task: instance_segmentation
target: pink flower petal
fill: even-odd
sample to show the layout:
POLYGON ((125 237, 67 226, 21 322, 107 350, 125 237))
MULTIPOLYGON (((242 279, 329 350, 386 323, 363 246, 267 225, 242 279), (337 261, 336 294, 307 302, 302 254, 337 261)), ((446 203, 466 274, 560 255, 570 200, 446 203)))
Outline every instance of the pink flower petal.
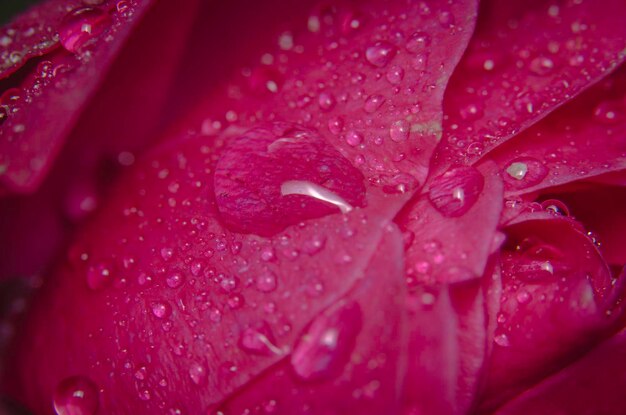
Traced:
POLYGON ((517 133, 525 129, 617 67, 625 58, 626 30, 617 11, 625 8, 620 0, 612 0, 599 7, 591 2, 563 2, 558 4, 546 2, 508 2, 503 6, 496 1, 485 3, 483 14, 469 48, 447 90, 445 108, 447 117, 444 127, 443 145, 437 150, 436 161, 440 171, 455 162, 472 163, 517 133))
POLYGON ((626 396, 623 392, 626 387, 626 330, 623 330, 598 346, 581 359, 510 401, 496 412, 497 415, 533 414, 540 415, 556 414, 579 415, 593 414, 614 415, 621 415, 626 407, 626 396))
POLYGON ((449 5, 437 2, 419 7, 407 7, 404 1, 391 1, 383 5, 365 2, 349 6, 345 4, 315 8, 309 16, 275 36, 275 43, 265 51, 251 67, 225 85, 221 93, 210 95, 185 125, 194 125, 211 136, 234 125, 238 128, 251 129, 261 122, 286 121, 304 125, 326 139, 361 171, 369 184, 386 189, 389 193, 412 193, 423 183, 428 172, 430 157, 441 135, 442 103, 444 87, 467 43, 475 20, 476 6, 474 1, 454 2, 449 5))
POLYGON ((365 284, 364 272, 398 206, 391 203, 353 211, 344 215, 337 213, 292 227, 271 238, 229 233, 216 218, 218 214, 211 173, 221 150, 208 148, 206 138, 201 136, 165 147, 142 163, 121 183, 97 219, 70 250, 70 257, 44 290, 16 351, 11 381, 4 385, 31 408, 45 413, 61 381, 77 375, 105 390, 100 396, 101 411, 158 412, 162 401, 196 413, 222 401, 273 365, 288 356, 307 323, 358 285, 365 284), (63 332, 63 341, 49 342, 63 332), (45 346, 46 356, 34 352, 45 346), (118 373, 114 380, 108 376, 111 371, 118 373))
POLYGON ((125 2, 104 1, 97 6, 87 6, 76 0, 58 1, 52 0, 35 7, 6 27, 5 65, 17 52, 23 56, 19 70, 11 75, 17 67, 12 66, 4 71, 2 103, 0 118, 0 133, 2 137, 0 151, 0 181, 8 190, 22 193, 34 191, 42 181, 87 104, 93 97, 97 102, 86 113, 72 134, 84 134, 91 137, 93 143, 110 142, 105 148, 110 150, 124 141, 125 150, 138 146, 154 126, 166 92, 165 88, 155 89, 154 83, 165 82, 170 78, 180 51, 178 46, 188 24, 195 2, 187 2, 174 13, 162 13, 172 4, 164 1, 148 13, 153 1, 125 2), (154 43, 155 32, 175 29, 167 42, 154 43), (135 30, 146 14, 151 21, 139 30, 135 30), (134 111, 129 116, 129 108, 136 108, 139 103, 144 111, 134 111), (96 89, 106 80, 108 85, 96 93, 96 89), (168 21, 164 23, 163 15, 168 15, 168 21), (146 102, 146 95, 153 98, 146 102), (127 44, 132 30, 133 36, 127 44))
POLYGON ((506 228, 508 239, 502 260, 503 273, 502 278, 503 291, 494 342, 494 348, 491 356, 484 400, 481 404, 484 410, 489 410, 578 357, 611 328, 622 311, 620 303, 624 287, 624 279, 614 280, 610 271, 591 240, 568 220, 556 218, 540 219, 528 219, 506 228))
POLYGON ((483 273, 489 256, 494 250, 493 243, 502 205, 502 183, 494 163, 484 163, 479 168, 465 167, 451 170, 439 179, 434 179, 429 190, 428 197, 419 197, 405 207, 397 221, 403 231, 411 235, 411 243, 406 249, 406 259, 407 275, 410 279, 430 284, 457 282, 480 277, 483 273))
POLYGON ((496 149, 491 156, 500 166, 505 182, 506 195, 517 194, 530 192, 626 168, 626 68, 621 67, 618 71, 554 113, 538 124, 496 149))
MULTIPOLYGON (((3 222, 0 226, 0 245, 11 247, 1 253, 0 277, 40 273, 50 264, 51 254, 58 252, 76 224, 81 222, 97 208, 105 190, 119 170, 133 163, 136 152, 154 139, 154 131, 158 126, 167 88, 155 88, 155 85, 169 85, 180 54, 179 47, 187 32, 185 28, 193 15, 195 1, 185 2, 185 7, 166 1, 151 7, 138 24, 132 19, 127 23, 133 26, 133 35, 128 41, 120 42, 121 49, 99 64, 106 66, 99 69, 105 77, 98 80, 100 88, 89 101, 68 103, 79 118, 71 133, 53 129, 33 128, 29 137, 21 137, 19 145, 30 145, 27 140, 59 140, 59 144, 64 143, 63 150, 52 165, 52 153, 45 153, 46 145, 35 150, 44 152, 47 164, 45 178, 33 195, 16 195, 0 199, 0 208, 3 212, 3 222), (167 42, 154 43, 154 35, 165 30, 172 30, 167 42), (24 243, 12 242, 23 239, 24 243)), ((54 82, 45 85, 42 94, 32 99, 65 99, 55 82, 73 83, 73 77, 87 77, 80 82, 92 83, 96 78, 80 73, 87 69, 78 69, 58 75, 54 82)), ((67 122, 72 115, 63 111, 63 106, 50 105, 44 109, 37 109, 34 104, 24 108, 20 116, 38 118, 39 111, 62 112, 55 122, 67 122)), ((29 154, 27 150, 18 156, 6 154, 12 163, 29 154)), ((104 38, 95 49, 113 47, 104 38)), ((37 183, 44 178, 44 170, 37 174, 37 183)), ((71 93, 83 94, 82 90, 71 93)))
POLYGON ((249 410, 261 413, 284 413, 337 414, 350 412, 365 414, 398 413, 400 380, 406 369, 403 364, 404 349, 402 345, 404 317, 403 301, 405 288, 402 265, 402 243, 399 234, 388 234, 383 240, 367 269, 364 279, 350 294, 317 317, 305 331, 291 356, 291 362, 285 359, 236 394, 217 409, 225 413, 242 413, 249 410), (336 368, 338 373, 329 372, 329 368, 336 368))

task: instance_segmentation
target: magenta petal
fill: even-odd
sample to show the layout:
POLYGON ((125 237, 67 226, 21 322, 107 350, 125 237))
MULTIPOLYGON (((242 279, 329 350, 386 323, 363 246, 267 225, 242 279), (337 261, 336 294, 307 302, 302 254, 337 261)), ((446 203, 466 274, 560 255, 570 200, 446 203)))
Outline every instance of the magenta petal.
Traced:
POLYGON ((403 347, 403 326, 405 322, 403 302, 405 288, 402 265, 402 243, 399 233, 394 232, 385 236, 368 266, 365 276, 350 293, 313 320, 303 333, 289 360, 284 360, 237 393, 218 409, 225 413, 244 413, 248 410, 259 413, 296 414, 300 413, 329 415, 353 412, 360 414, 398 413, 400 387, 406 369, 403 364, 405 351, 403 347))
POLYGON ((311 12, 308 19, 294 19, 284 31, 276 34, 277 41, 266 49, 258 62, 230 81, 222 93, 209 96, 189 122, 208 135, 218 134, 233 126, 247 131, 262 122, 286 121, 306 126, 328 141, 362 172, 368 183, 384 189, 389 193, 412 193, 424 182, 428 172, 430 158, 441 135, 443 89, 471 35, 476 13, 475 1, 452 2, 448 5, 440 1, 409 8, 403 0, 386 2, 363 2, 333 6, 323 3, 311 12))
MULTIPOLYGON (((120 129, 112 126, 126 125, 132 129, 122 136, 131 138, 127 146, 133 147, 139 137, 149 131, 141 130, 154 124, 143 125, 144 117, 156 118, 153 106, 162 102, 161 93, 147 92, 146 82, 165 81, 171 73, 179 39, 184 30, 173 35, 170 43, 162 42, 157 69, 150 69, 143 65, 156 64, 154 47, 137 49, 137 42, 147 39, 133 31, 154 2, 147 0, 132 3, 107 1, 98 6, 86 7, 82 2, 69 0, 65 1, 50 1, 32 9, 5 29, 12 28, 21 33, 22 20, 34 18, 39 22, 33 38, 59 35, 53 38, 53 46, 40 53, 40 47, 18 39, 8 45, 7 60, 12 55, 11 48, 38 51, 42 56, 36 61, 32 59, 18 72, 4 80, 2 102, 5 112, 0 122, 0 180, 8 190, 18 192, 32 192, 40 184, 85 107, 107 75, 107 71, 113 67, 111 86, 96 96, 100 106, 97 113, 101 120, 95 124, 106 126, 102 131, 92 125, 86 136, 95 131, 103 136, 107 133, 118 133, 120 129), (130 120, 125 110, 138 103, 136 89, 141 89, 141 101, 151 95, 153 100, 142 106, 146 110, 138 120, 130 120), (119 55, 132 32, 135 36, 131 40, 129 53, 119 55), (110 116, 106 125, 102 122, 103 112, 110 116), (138 53, 144 56, 139 66, 138 53), (89 26, 89 32, 80 31, 89 26)), ((177 24, 185 25, 194 2, 188 2, 169 22, 163 22, 163 14, 158 24, 159 30, 166 30, 177 24)), ((168 2, 164 2, 155 7, 155 15, 160 9, 168 8, 168 2)), ((119 134, 106 135, 107 141, 119 134)), ((154 43, 154 32, 149 41, 154 43)), ((91 138, 99 142, 99 136, 91 138)), ((86 133, 80 126, 79 131, 86 133)))
POLYGON ((471 163, 520 131, 525 129, 617 67, 624 59, 626 31, 621 18, 624 5, 620 0, 610 0, 599 7, 591 2, 516 2, 502 6, 496 1, 486 3, 474 37, 446 92, 444 133, 443 144, 437 151, 436 162, 440 170, 456 162, 471 163))
POLYGON ((35 410, 44 414, 59 384, 67 377, 84 376, 103 390, 100 409, 106 412, 159 413, 162 401, 191 413, 199 413, 227 398, 271 366, 288 357, 305 325, 348 293, 358 282, 367 280, 364 273, 398 207, 392 204, 356 209, 347 214, 336 213, 291 227, 272 238, 230 233, 219 221, 212 183, 216 157, 224 149, 211 149, 203 136, 163 147, 135 168, 119 186, 99 215, 70 250, 70 256, 44 289, 18 344, 10 381, 4 386, 35 410), (62 332, 63 341, 49 343, 62 332), (45 356, 35 352, 43 347, 48 351, 45 356), (109 376, 111 369, 119 374, 114 380, 109 376))
POLYGON ((480 277, 483 273, 489 256, 494 250, 494 240, 502 206, 502 182, 497 173, 497 167, 488 161, 477 168, 469 167, 453 169, 433 181, 429 190, 429 197, 420 197, 406 206, 397 221, 403 231, 412 235, 412 241, 406 250, 406 272, 410 279, 428 283, 445 283, 456 282, 480 277), (444 202, 449 201, 451 206, 444 202))
POLYGON ((494 341, 495 345, 491 356, 485 394, 482 408, 489 410, 578 357, 611 328, 622 311, 620 303, 625 281, 613 279, 610 271, 591 240, 568 220, 557 218, 527 220, 508 226, 506 230, 508 238, 502 259, 503 272, 501 306, 494 341))
POLYGON ((539 123, 495 150, 491 156, 500 166, 505 182, 506 194, 520 194, 625 169, 626 165, 626 68, 621 67, 615 74, 598 84, 539 123))
POLYGON ((533 414, 540 415, 566 414, 573 415, 599 414, 606 415, 622 415, 626 406, 626 394, 623 393, 626 387, 626 328, 595 348, 581 359, 510 401, 496 412, 497 415, 533 414))

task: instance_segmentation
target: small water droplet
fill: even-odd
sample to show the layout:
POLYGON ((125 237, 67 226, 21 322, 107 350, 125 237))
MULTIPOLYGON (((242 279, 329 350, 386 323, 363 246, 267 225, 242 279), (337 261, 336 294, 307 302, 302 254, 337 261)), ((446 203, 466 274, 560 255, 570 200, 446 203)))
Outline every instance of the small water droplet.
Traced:
POLYGON ((155 302, 151 304, 151 310, 153 315, 158 318, 162 319, 166 318, 170 315, 172 310, 170 305, 168 303, 164 302, 155 302))
POLYGON ((364 106, 364 110, 368 113, 373 113, 377 111, 382 105, 385 101, 385 98, 381 95, 379 95, 375 94, 368 97, 365 102, 364 106))
POLYGON ((86 276, 87 282, 88 287, 94 290, 98 290, 103 288, 109 284, 112 280, 112 268, 110 264, 105 262, 101 262, 99 263, 95 263, 88 267, 86 276))
POLYGON ((594 109, 593 112, 594 121, 595 120, 600 123, 608 125, 616 124, 624 121, 625 118, 624 113, 620 107, 620 106, 613 102, 609 101, 599 103, 594 109))
POLYGON ((328 127, 329 131, 333 134, 336 135, 340 134, 343 130, 344 125, 344 121, 339 117, 332 117, 328 122, 328 127))
POLYGON ((286 351, 278 347, 272 332, 269 326, 266 322, 262 322, 254 326, 244 329, 241 335, 240 344, 241 348, 250 353, 262 355, 275 355, 279 356, 284 354, 286 351))
POLYGON ((350 130, 346 135, 345 139, 346 141, 349 145, 354 147, 360 145, 363 141, 363 135, 359 132, 354 130, 350 130))
POLYGON ((367 61, 371 64, 378 67, 384 67, 392 60, 395 55, 397 51, 396 47, 390 43, 382 41, 383 42, 378 42, 374 45, 367 48, 365 55, 367 61))
POLYGON ((194 384, 198 385, 202 385, 205 381, 207 377, 207 372, 204 366, 199 363, 195 362, 190 365, 189 371, 189 375, 194 384))
POLYGON ((167 276, 166 281, 167 286, 171 288, 177 288, 181 286, 183 282, 184 278, 183 278, 182 274, 176 272, 167 276))
POLYGON ((529 70, 533 73, 541 76, 549 74, 554 68, 554 63, 551 58, 545 57, 536 57, 530 62, 529 66, 529 70))
POLYGON ((427 50, 430 45, 431 41, 431 36, 424 32, 416 32, 411 35, 406 44, 406 49, 410 52, 415 54, 423 52, 427 50))
POLYGON ((499 334, 494 337, 494 342, 498 345, 502 347, 508 347, 510 346, 510 342, 508 336, 505 334, 499 334))
POLYGON ((399 120, 392 123, 390 127, 389 132, 391 139, 395 142, 400 142, 405 141, 409 138, 410 130, 410 125, 408 121, 404 120, 399 120))
POLYGON ((99 393, 95 384, 88 378, 81 376, 73 376, 65 379, 59 383, 54 394, 53 401, 54 408, 57 415, 95 415, 99 406, 99 393))
POLYGON ((511 161, 511 162, 506 169, 506 174, 503 175, 505 182, 510 186, 517 189, 521 189, 533 186, 543 181, 548 174, 548 170, 542 162, 533 158, 520 158, 511 161))
POLYGON ((398 84, 403 80, 404 76, 404 69, 401 67, 397 65, 392 65, 389 69, 386 74, 386 78, 388 82, 394 85, 398 84))
POLYGON ((76 52, 84 46, 91 40, 99 36, 111 24, 111 16, 105 11, 96 7, 83 7, 71 11, 63 20, 59 29, 59 39, 64 48, 70 52, 76 52))
POLYGON ((362 323, 362 314, 360 306, 356 303, 340 303, 316 317, 304 334, 300 338, 291 356, 291 365, 296 375, 303 380, 312 381, 336 376, 342 369, 349 359, 355 344, 356 338, 361 329, 362 323))
POLYGON ((256 279, 256 288, 261 292, 267 293, 275 290, 277 286, 277 280, 276 276, 273 272, 269 271, 265 271, 258 275, 256 279))
POLYGON ((443 215, 447 217, 457 217, 466 213, 475 203, 484 186, 484 178, 474 167, 460 167, 448 171, 434 180, 431 185, 429 192, 429 198, 434 207, 443 215))
POLYGON ((325 111, 329 111, 330 110, 335 106, 336 102, 335 98, 331 93, 325 92, 320 93, 320 94, 318 98, 318 103, 320 108, 325 111))

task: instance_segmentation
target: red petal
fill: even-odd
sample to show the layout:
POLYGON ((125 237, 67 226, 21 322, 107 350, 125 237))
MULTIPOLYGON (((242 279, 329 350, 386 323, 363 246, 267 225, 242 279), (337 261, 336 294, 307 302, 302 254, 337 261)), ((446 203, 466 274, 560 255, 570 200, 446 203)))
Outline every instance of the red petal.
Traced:
POLYGON ((37 188, 50 168, 54 159, 91 98, 96 102, 81 119, 81 124, 72 132, 82 137, 90 137, 90 143, 96 143, 106 151, 123 149, 127 150, 137 148, 154 127, 167 90, 154 86, 168 81, 179 57, 181 40, 196 2, 185 2, 185 7, 178 6, 175 13, 170 12, 171 2, 162 2, 148 14, 148 20, 139 30, 135 30, 153 4, 151 0, 136 2, 116 2, 109 0, 97 6, 84 6, 82 1, 49 1, 34 8, 4 29, 21 34, 7 47, 13 50, 27 50, 24 60, 35 53, 44 55, 36 61, 32 59, 18 72, 4 80, 2 102, 5 116, 1 120, 0 133, 3 137, 0 146, 0 178, 9 191, 32 192, 37 188), (32 39, 58 34, 58 43, 53 37, 53 46, 43 51, 37 42, 22 36, 26 26, 35 29, 32 39), (172 31, 166 42, 154 42, 155 37, 168 30, 172 31), (94 97, 97 88, 106 80, 108 84, 94 97), (91 35, 81 31, 85 24, 90 26, 91 35), (141 105, 142 111, 129 111, 141 105))
POLYGON ((525 392, 498 410, 497 415, 533 414, 540 415, 566 414, 571 415, 601 414, 606 415, 622 415, 626 406, 626 396, 623 392, 626 387, 626 329, 622 331, 598 346, 578 361, 525 392))
POLYGON ((404 1, 378 2, 361 2, 355 6, 319 7, 309 17, 308 26, 304 19, 296 26, 276 36, 278 44, 269 48, 252 67, 223 87, 224 91, 205 100, 189 123, 211 134, 231 125, 246 129, 254 127, 257 123, 277 120, 299 123, 315 130, 330 142, 361 171, 370 183, 396 193, 413 192, 426 178, 430 158, 441 132, 443 89, 467 42, 475 20, 476 6, 473 1, 453 2, 450 6, 437 2, 419 7, 407 7, 404 1))
POLYGON ((218 155, 201 136, 175 146, 165 146, 157 157, 146 160, 121 184, 97 220, 70 251, 69 263, 59 270, 40 297, 16 352, 15 366, 8 373, 19 374, 19 381, 12 378, 6 387, 36 410, 45 413, 60 381, 78 374, 104 390, 100 397, 102 411, 109 412, 154 413, 160 411, 161 400, 195 414, 221 401, 287 355, 307 322, 337 301, 359 282, 385 228, 398 209, 391 204, 354 211, 347 215, 336 214, 292 227, 270 239, 230 233, 216 220, 217 210, 211 176, 218 155), (35 351, 45 346, 46 357, 35 351), (50 343, 61 332, 63 340, 50 343), (108 376, 111 370, 118 374, 114 380, 108 376))
POLYGON ((618 11, 625 9, 621 0, 610 0, 599 7, 591 2, 564 2, 556 4, 545 2, 516 2, 499 7, 497 1, 486 3, 484 18, 479 21, 477 31, 463 60, 451 81, 446 94, 445 110, 447 117, 444 127, 444 143, 437 151, 436 160, 441 170, 457 161, 471 163, 520 131, 525 129, 617 67, 624 58, 626 31, 618 11))
POLYGON ((490 362, 483 408, 488 410, 568 363, 585 351, 615 323, 615 317, 621 313, 620 298, 622 294, 624 280, 616 281, 612 279, 610 271, 590 239, 576 228, 568 220, 553 218, 549 219, 530 219, 507 227, 508 242, 503 254, 503 291, 494 348, 490 362))
MULTIPOLYGON (((28 140, 49 139, 67 143, 45 180, 35 194, 14 196, 0 200, 3 222, 0 226, 0 245, 11 247, 1 253, 0 276, 30 275, 41 272, 49 264, 51 254, 61 249, 74 224, 81 221, 95 210, 116 171, 134 161, 133 152, 138 151, 154 138, 153 132, 158 125, 167 90, 164 86, 169 84, 180 53, 179 49, 186 33, 185 27, 193 15, 195 1, 185 2, 185 8, 174 2, 164 1, 151 8, 133 30, 132 36, 115 56, 107 56, 108 61, 97 63, 109 67, 111 59, 115 58, 107 74, 104 67, 98 66, 98 76, 80 81, 90 83, 102 75, 107 75, 86 107, 77 101, 73 110, 80 118, 70 134, 48 128, 32 129, 30 138, 24 136, 19 143, 29 145, 28 140), (166 30, 172 31, 164 42, 154 42, 155 36, 166 30), (46 130, 53 135, 44 137, 46 130), (33 241, 37 241, 38 247, 34 248, 33 241), (14 240, 25 240, 23 244, 14 240)), ((64 107, 52 105, 44 109, 24 108, 23 112, 34 111, 26 117, 39 117, 38 111, 62 112, 64 107)), ((48 95, 59 98, 60 90, 51 82, 37 99, 48 99, 48 95)), ((80 76, 84 68, 58 76, 58 81, 73 83, 72 78, 80 76)), ((68 122, 69 113, 62 113, 59 122, 68 122)), ((3 154, 18 163, 24 152, 15 159, 13 154, 3 154)), ((112 46, 104 40, 97 47, 107 48, 112 46)), ((52 153, 45 153, 48 162, 52 162, 52 153)), ((45 173, 41 171, 36 180, 42 179, 45 173)), ((135 27, 133 18, 129 24, 135 27)), ((45 144, 39 151, 45 152, 45 144)))
POLYGON ((405 288, 402 265, 402 246, 399 234, 388 234, 382 242, 369 265, 363 281, 348 296, 316 318, 301 338, 291 357, 291 362, 284 360, 238 393, 218 409, 225 413, 243 413, 248 410, 254 413, 313 414, 337 414, 351 412, 363 414, 397 413, 400 382, 406 369, 402 364, 405 351, 403 347, 403 301, 405 288), (338 367, 338 372, 328 380, 328 364, 338 367), (362 326, 356 333, 350 331, 357 327, 356 316, 362 326), (329 340, 335 338, 337 332, 339 341, 329 340), (315 369, 311 373, 311 364, 315 364, 315 369), (340 343, 350 340, 354 344, 340 343))
POLYGON ((554 113, 540 123, 516 137, 497 149, 491 156, 499 165, 502 170, 507 194, 515 194, 526 193, 626 168, 626 67, 621 67, 617 72, 554 113))
POLYGON ((419 281, 429 283, 456 282, 479 277, 483 274, 488 257, 497 247, 493 243, 502 207, 502 182, 493 163, 485 163, 477 169, 470 167, 451 170, 442 176, 445 185, 441 185, 442 180, 436 179, 432 182, 428 197, 418 197, 404 209, 397 222, 404 231, 414 236, 410 245, 406 250, 407 259, 406 264, 408 277, 419 281), (455 203, 452 207, 442 204, 441 200, 455 203), (447 189, 447 196, 442 197, 443 189, 447 189))

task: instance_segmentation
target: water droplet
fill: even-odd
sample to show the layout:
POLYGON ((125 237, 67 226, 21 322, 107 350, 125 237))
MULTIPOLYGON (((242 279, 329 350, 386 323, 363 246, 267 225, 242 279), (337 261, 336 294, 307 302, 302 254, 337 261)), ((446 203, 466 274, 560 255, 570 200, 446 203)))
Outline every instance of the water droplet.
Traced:
POLYGON ((291 365, 296 375, 303 380, 310 381, 325 379, 338 375, 348 361, 355 345, 356 338, 361 329, 362 323, 362 314, 360 306, 356 303, 340 303, 316 317, 305 332, 299 339, 291 356, 291 365))
POLYGON ((403 80, 404 76, 404 72, 403 68, 397 65, 392 65, 389 69, 386 74, 386 78, 391 84, 396 85, 400 83, 403 80))
POLYGON ((326 236, 317 234, 313 235, 307 240, 303 243, 302 247, 302 251, 307 254, 312 256, 316 254, 321 251, 324 247, 326 242, 326 236))
POLYGON ((182 274, 176 272, 167 276, 166 281, 167 286, 171 288, 177 288, 181 286, 183 282, 184 278, 183 278, 182 274))
POLYGON ((350 130, 346 135, 345 139, 347 143, 351 146, 355 147, 359 145, 363 142, 363 135, 359 132, 354 130, 350 130))
POLYGON ((81 376, 75 376, 65 379, 59 383, 54 394, 53 401, 54 408, 57 415, 95 415, 99 406, 99 393, 95 384, 88 378, 81 376))
POLYGON ((168 247, 165 247, 160 250, 161 258, 162 256, 163 260, 168 261, 172 258, 173 254, 173 249, 168 247))
POLYGON ((397 51, 396 47, 390 43, 382 41, 384 42, 379 42, 374 45, 367 48, 365 55, 367 61, 371 64, 378 67, 384 67, 392 60, 395 55, 397 51))
POLYGON ((431 37, 427 33, 421 32, 416 32, 411 35, 406 44, 406 49, 410 52, 415 54, 420 53, 427 51, 429 46, 431 42, 431 37))
POLYGON ((335 135, 336 135, 340 134, 343 130, 344 124, 343 120, 339 117, 332 117, 328 122, 328 128, 331 133, 335 135))
POLYGON ((275 290, 277 286, 277 280, 276 276, 273 272, 269 271, 265 271, 258 275, 256 279, 256 288, 261 292, 267 293, 275 290))
POLYGON ((462 107, 459 112, 460 116, 464 120, 470 121, 480 119, 483 115, 483 108, 482 104, 474 103, 469 103, 462 107))
POLYGON ((97 7, 83 7, 74 10, 67 15, 63 20, 59 29, 59 39, 64 48, 70 52, 76 52, 84 46, 91 40, 99 36, 111 24, 111 18, 107 12, 97 7))
POLYGON ((530 187, 542 182, 548 174, 548 170, 542 162, 533 158, 519 158, 512 161, 506 168, 506 174, 503 175, 504 181, 511 187, 518 189, 530 187))
POLYGON ((570 216, 569 210, 566 205, 562 202, 558 200, 554 199, 549 199, 542 202, 541 201, 541 205, 544 209, 550 213, 561 216, 570 216))
MULTIPOLYGON (((377 95, 372 95, 367 98, 364 105, 364 110, 368 113, 373 113, 377 111, 382 105, 385 101, 385 98, 381 95, 379 95, 375 94, 377 95)), ((358 145, 358 142, 357 144, 354 145, 358 145)))
POLYGON ((511 345, 508 336, 505 334, 499 334, 494 337, 494 342, 498 345, 502 347, 508 347, 511 345))
POLYGON ((262 322, 253 327, 249 327, 243 330, 240 341, 240 346, 248 352, 261 355, 275 355, 279 356, 284 354, 286 351, 278 347, 274 337, 269 326, 266 322, 262 322))
POLYGON ((520 162, 513 162, 507 167, 506 171, 509 176, 517 180, 523 180, 528 172, 528 167, 526 163, 520 162))
POLYGON ((619 105, 613 102, 609 101, 599 103, 594 109, 593 112, 594 121, 595 120, 600 123, 608 125, 616 124, 624 121, 625 117, 623 112, 619 105))
POLYGON ((196 363, 192 363, 189 369, 189 375, 194 384, 198 385, 202 385, 205 381, 207 377, 207 372, 205 368, 202 364, 196 363))
POLYGON ((0 126, 8 119, 9 113, 8 107, 4 105, 0 105, 0 126))
POLYGON ((107 286, 112 280, 112 268, 110 264, 105 262, 93 264, 88 267, 86 276, 87 282, 88 287, 94 290, 98 290, 103 288, 107 286))
POLYGON ((404 120, 399 120, 392 123, 390 127, 389 132, 391 139, 395 142, 400 142, 405 141, 409 138, 410 130, 410 125, 408 121, 404 120))
POLYGON ((302 181, 286 181, 281 186, 281 193, 283 196, 292 195, 305 195, 330 204, 336 206, 343 214, 348 213, 354 209, 351 205, 338 195, 323 187, 310 182, 302 181))
POLYGON ((170 305, 168 303, 164 302, 155 302, 151 304, 151 310, 153 315, 158 318, 162 319, 166 318, 170 315, 172 310, 170 305))
POLYGON ((530 62, 529 67, 530 71, 535 74, 541 76, 546 75, 551 72, 554 68, 554 63, 551 58, 545 57, 536 57, 530 62))
POLYGON ((319 106, 322 110, 327 111, 331 110, 335 105, 336 103, 335 97, 330 93, 326 92, 322 92, 319 96, 318 101, 319 106))
POLYGON ((434 207, 443 215, 447 217, 457 217, 464 214, 476 203, 484 185, 484 177, 474 167, 458 167, 450 170, 435 179, 432 183, 429 192, 429 198, 434 207))
POLYGON ((528 291, 524 290, 520 290, 517 294, 516 297, 517 301, 521 304, 527 304, 532 298, 528 291))

